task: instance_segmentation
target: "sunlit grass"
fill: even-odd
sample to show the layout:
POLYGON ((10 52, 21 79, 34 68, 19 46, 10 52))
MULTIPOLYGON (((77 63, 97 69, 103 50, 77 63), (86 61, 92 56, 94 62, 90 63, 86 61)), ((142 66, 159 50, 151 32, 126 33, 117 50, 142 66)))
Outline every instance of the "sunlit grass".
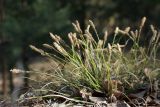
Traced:
MULTIPOLYGON (((95 27, 92 21, 89 21, 89 24, 83 33, 78 22, 74 23, 73 24, 76 32, 71 33, 67 34, 70 41, 70 45, 67 44, 60 36, 54 35, 51 32, 50 35, 53 40, 53 44, 44 44, 42 45, 48 49, 53 50, 53 53, 46 52, 31 45, 30 47, 34 50, 40 53, 44 56, 48 56, 50 58, 61 63, 61 68, 54 70, 46 75, 53 77, 53 83, 64 84, 68 86, 74 87, 79 90, 86 89, 90 91, 95 91, 105 93, 107 97, 113 95, 117 92, 120 92, 126 94, 132 90, 133 90, 140 86, 148 84, 151 88, 151 90, 154 89, 154 82, 158 81, 159 77, 160 65, 159 66, 160 61, 157 57, 157 52, 160 46, 159 42, 160 38, 160 34, 151 24, 152 37, 148 47, 143 47, 139 45, 141 34, 142 36, 142 29, 145 23, 146 19, 144 16, 138 29, 132 32, 128 26, 125 30, 122 30, 117 27, 114 32, 113 43, 107 43, 107 39, 109 35, 105 32, 103 39, 100 39, 97 32, 95 27), (127 36, 128 38, 134 42, 131 48, 127 53, 124 50, 127 44, 127 40, 125 44, 120 44, 115 42, 117 35, 127 36), (94 35, 97 37, 94 37, 90 30, 94 31, 94 35), (62 56, 60 58, 55 52, 62 56)), ((40 75, 45 75, 44 73, 40 75)))

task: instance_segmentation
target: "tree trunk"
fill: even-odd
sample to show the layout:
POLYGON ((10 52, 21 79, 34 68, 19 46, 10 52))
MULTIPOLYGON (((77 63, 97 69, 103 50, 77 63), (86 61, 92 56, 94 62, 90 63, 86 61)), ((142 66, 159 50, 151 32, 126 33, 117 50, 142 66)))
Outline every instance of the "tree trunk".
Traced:
MULTIPOLYGON (((26 48, 27 46, 23 48, 22 57, 22 59, 24 66, 25 71, 28 71, 29 70, 28 67, 27 63, 28 59, 26 55, 26 48)), ((25 79, 24 77, 24 87, 27 88, 29 87, 29 83, 28 79, 29 77, 29 73, 25 72, 24 75, 25 79)))
MULTIPOLYGON (((13 86, 12 77, 12 73, 10 72, 8 72, 8 65, 7 58, 6 54, 7 54, 6 52, 7 46, 9 42, 7 39, 5 39, 3 31, 1 30, 0 32, 1 46, 0 46, 1 48, 0 49, 2 50, 0 54, 1 60, 0 60, 2 71, 2 78, 3 82, 2 87, 4 96, 6 96, 7 92, 7 87, 8 87, 7 85, 8 75, 9 77, 10 86, 8 91, 9 91, 9 89, 12 94, 13 86)), ((4 5, 4 0, 0 0, 0 27, 3 27, 2 26, 3 22, 5 18, 4 5)), ((1 29, 3 28, 1 28, 0 28, 1 29)))
MULTIPOLYGON (((1 58, 2 56, 1 60, 2 68, 2 88, 4 97, 6 97, 7 93, 7 67, 5 57, 2 55, 6 54, 4 52, 4 50, 0 53, 2 54, 1 58)), ((0 27, 2 25, 4 18, 4 9, 3 4, 4 6, 4 1, 2 0, 0 0, 0 27)), ((1 40, 3 43, 3 33, 1 30, 0 35, 0 36, 2 40, 1 40)))
MULTIPOLYGON (((27 63, 26 63, 28 59, 26 54, 27 52, 26 53, 26 48, 29 46, 25 44, 27 43, 23 43, 22 46, 22 54, 21 55, 24 68, 25 71, 28 71, 28 67, 27 63)), ((29 77, 29 73, 25 72, 24 75, 25 79, 24 77, 24 86, 26 89, 30 86, 29 85, 28 83, 29 83, 28 79, 29 77)), ((28 6, 29 5, 27 0, 21 0, 21 5, 24 12, 25 10, 28 6)), ((23 39, 25 40, 25 36, 23 39)), ((25 91, 25 90, 24 89, 24 91, 25 91)))
POLYGON ((5 58, 3 58, 2 61, 2 81, 3 79, 2 88, 4 97, 7 97, 7 91, 8 93, 7 86, 7 64, 5 58))

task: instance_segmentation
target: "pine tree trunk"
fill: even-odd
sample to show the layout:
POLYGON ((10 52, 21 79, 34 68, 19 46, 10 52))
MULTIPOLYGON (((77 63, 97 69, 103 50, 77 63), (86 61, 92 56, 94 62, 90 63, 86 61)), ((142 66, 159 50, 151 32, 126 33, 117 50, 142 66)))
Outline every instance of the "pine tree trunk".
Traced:
MULTIPOLYGON (((22 54, 21 55, 24 66, 24 70, 27 71, 28 71, 28 66, 26 62, 27 62, 26 49, 28 47, 25 43, 23 44, 22 45, 22 54)), ((28 79, 29 77, 29 73, 25 72, 24 75, 25 79, 24 77, 24 86, 26 89, 30 86, 29 85, 28 83, 29 83, 28 79)), ((21 0, 21 5, 24 12, 25 10, 26 9, 28 5, 28 1, 26 0, 21 0)), ((24 37, 23 39, 25 39, 24 37)), ((25 90, 24 89, 24 91, 25 91, 25 90)))
POLYGON ((4 97, 7 97, 7 64, 5 58, 3 58, 2 61, 2 71, 3 69, 2 74, 3 84, 2 85, 3 93, 4 97))
MULTIPOLYGON (((1 59, 2 73, 2 88, 4 97, 6 97, 7 93, 7 67, 5 59, 3 55, 4 55, 3 51, 4 53, 4 49, 1 53, 2 54, 1 59)), ((4 7, 3 9, 4 1, 2 0, 0 0, 0 27, 2 25, 4 18, 4 7)), ((0 34, 1 40, 2 38, 1 42, 3 42, 3 33, 1 30, 0 34)))

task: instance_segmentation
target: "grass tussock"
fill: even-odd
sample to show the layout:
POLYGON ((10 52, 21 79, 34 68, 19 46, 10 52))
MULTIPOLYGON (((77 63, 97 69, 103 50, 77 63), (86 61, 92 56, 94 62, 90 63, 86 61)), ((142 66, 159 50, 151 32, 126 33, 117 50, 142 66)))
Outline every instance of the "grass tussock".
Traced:
POLYGON ((37 47, 31 45, 30 47, 34 50, 40 53, 44 56, 48 56, 48 57, 60 62, 62 67, 59 69, 55 69, 46 76, 51 76, 53 80, 52 80, 55 84, 59 85, 64 84, 62 85, 73 87, 79 90, 80 92, 84 90, 91 93, 96 92, 104 93, 107 97, 116 96, 118 99, 118 95, 127 95, 140 87, 148 87, 152 91, 158 89, 156 83, 160 84, 159 83, 160 71, 160 64, 159 66, 160 60, 157 58, 158 54, 158 50, 160 46, 160 33, 152 25, 150 26, 152 34, 150 41, 148 46, 140 46, 140 41, 142 34, 144 23, 145 25, 146 18, 144 17, 141 22, 139 26, 136 30, 132 31, 130 26, 123 30, 117 27, 115 30, 113 37, 113 41, 109 43, 107 41, 109 36, 107 30, 101 40, 92 21, 89 21, 89 24, 84 32, 81 30, 80 25, 77 21, 73 24, 75 31, 68 34, 68 37, 70 41, 70 45, 67 44, 60 36, 56 35, 50 34, 51 39, 53 39, 53 44, 42 44, 45 48, 52 50, 48 52, 41 49, 35 48, 37 47), (119 44, 116 37, 120 35, 123 37, 128 37, 129 40, 133 42, 132 46, 127 52, 125 51, 128 41, 127 41, 123 44, 119 44), (53 50, 53 53, 51 52, 53 50))

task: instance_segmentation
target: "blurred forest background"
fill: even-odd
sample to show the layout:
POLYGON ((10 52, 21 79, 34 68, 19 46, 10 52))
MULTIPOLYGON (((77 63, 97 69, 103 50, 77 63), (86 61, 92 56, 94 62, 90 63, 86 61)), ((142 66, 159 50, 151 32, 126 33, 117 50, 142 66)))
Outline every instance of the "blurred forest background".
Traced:
POLYGON ((0 73, 4 75, 1 77, 5 80, 7 78, 12 78, 12 76, 6 77, 7 73, 11 73, 8 71, 13 68, 19 60, 23 63, 24 67, 27 71, 27 64, 28 60, 33 58, 36 55, 29 47, 30 44, 38 46, 46 42, 51 42, 49 36, 49 32, 56 34, 61 35, 61 37, 67 40, 67 33, 74 30, 71 23, 77 20, 79 21, 83 30, 84 30, 88 20, 92 20, 95 24, 97 28, 99 34, 102 36, 106 29, 109 33, 114 30, 117 25, 121 28, 128 27, 126 26, 136 27, 139 20, 144 16, 146 16, 148 20, 148 24, 152 24, 156 26, 156 27, 160 27, 160 0, 0 0, 0 73))

